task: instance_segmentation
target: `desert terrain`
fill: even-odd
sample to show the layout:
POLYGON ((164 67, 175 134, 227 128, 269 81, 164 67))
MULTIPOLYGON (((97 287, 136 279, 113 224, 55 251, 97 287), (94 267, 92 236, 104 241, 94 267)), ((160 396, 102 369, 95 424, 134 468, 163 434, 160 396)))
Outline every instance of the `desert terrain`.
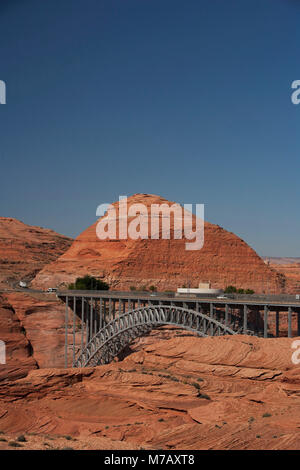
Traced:
POLYGON ((132 344, 131 353, 121 361, 91 369, 49 369, 31 370, 26 377, 13 381, 2 382, 0 390, 0 449, 213 449, 295 449, 299 448, 300 420, 299 368, 291 364, 291 339, 266 340, 241 336, 208 338, 201 339, 189 336, 182 336, 182 332, 166 332, 160 333, 156 331, 140 344, 132 344))
MULTIPOLYGON (((94 368, 64 369, 65 321, 65 305, 52 294, 44 292, 48 286, 65 285, 80 275, 88 273, 110 282, 113 289, 155 285, 160 291, 190 282, 210 281, 215 288, 230 284, 240 287, 261 289, 263 284, 277 292, 286 289, 292 276, 281 270, 287 264, 266 263, 242 239, 218 226, 206 223, 204 252, 187 253, 181 240, 147 240, 110 242, 95 239, 95 225, 87 229, 74 241, 49 230, 28 226, 13 219, 4 219, 2 223, 2 250, 0 254, 2 289, 0 296, 0 339, 6 343, 7 362, 0 365, 0 449, 237 449, 298 449, 300 436, 300 369, 292 360, 294 338, 259 338, 245 335, 200 338, 183 330, 163 326, 134 341, 110 364, 94 368), (17 279, 25 278, 37 292, 17 288, 17 279)), ((130 201, 149 203, 163 201, 157 195, 134 195, 130 201)), ((71 323, 68 330, 69 345, 73 339, 71 323)), ((79 328, 75 336, 75 344, 80 344, 79 328)))

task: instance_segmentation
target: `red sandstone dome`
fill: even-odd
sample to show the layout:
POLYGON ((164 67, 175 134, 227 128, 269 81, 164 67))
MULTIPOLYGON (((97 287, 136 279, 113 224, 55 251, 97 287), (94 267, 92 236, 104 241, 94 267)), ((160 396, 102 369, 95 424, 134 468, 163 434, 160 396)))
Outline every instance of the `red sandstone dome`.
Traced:
MULTIPOLYGON (((38 274, 32 284, 37 287, 58 286, 66 285, 84 274, 89 274, 107 281, 113 289, 122 289, 127 290, 133 286, 138 290, 153 285, 160 291, 172 289, 186 285, 197 287, 200 282, 211 282, 213 288, 224 288, 229 285, 234 285, 240 288, 250 288, 258 292, 280 293, 284 287, 284 277, 268 266, 264 262, 245 242, 235 235, 216 225, 205 222, 204 246, 201 250, 189 251, 185 250, 186 239, 174 239, 173 227, 171 227, 171 239, 142 239, 134 240, 130 239, 100 240, 96 234, 97 221, 77 237, 71 246, 61 257, 44 267, 38 274)), ((153 204, 166 204, 170 206, 174 203, 155 195, 143 194, 136 194, 127 199, 128 206, 141 203, 149 207, 153 204)), ((118 202, 113 204, 118 215, 118 202)))

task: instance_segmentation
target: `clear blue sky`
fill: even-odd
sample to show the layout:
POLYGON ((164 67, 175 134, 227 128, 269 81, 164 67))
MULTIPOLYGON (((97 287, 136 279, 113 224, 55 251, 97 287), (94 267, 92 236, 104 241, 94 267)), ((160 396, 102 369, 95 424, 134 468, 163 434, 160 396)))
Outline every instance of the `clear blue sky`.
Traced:
POLYGON ((205 203, 206 219, 238 234, 263 256, 300 256, 299 236, 300 232, 299 204, 300 196, 300 107, 291 104, 291 82, 300 78, 300 0, 4 0, 0 1, 0 78, 7 83, 7 105, 0 105, 1 215, 15 217, 26 223, 48 227, 74 237, 96 220, 96 208, 99 204, 116 200, 118 196, 140 192, 154 193, 181 203, 205 203))

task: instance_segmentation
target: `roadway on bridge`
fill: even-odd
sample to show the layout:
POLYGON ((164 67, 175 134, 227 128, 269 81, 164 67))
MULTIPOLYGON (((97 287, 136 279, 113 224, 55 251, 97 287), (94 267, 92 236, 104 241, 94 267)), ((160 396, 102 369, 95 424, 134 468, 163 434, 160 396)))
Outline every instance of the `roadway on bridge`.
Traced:
POLYGON ((264 306, 266 305, 280 307, 290 307, 300 308, 300 300, 296 300, 292 295, 290 299, 281 299, 280 296, 267 296, 263 298, 250 296, 241 298, 232 298, 220 299, 216 297, 200 297, 190 296, 190 297, 179 295, 164 293, 159 293, 147 294, 143 292, 105 291, 90 291, 69 290, 65 291, 57 291, 57 297, 67 297, 65 296, 74 297, 89 297, 113 299, 118 300, 118 299, 127 300, 138 300, 150 302, 154 302, 157 301, 162 302, 166 301, 171 302, 187 302, 212 303, 222 305, 226 304, 243 305, 257 305, 264 306))

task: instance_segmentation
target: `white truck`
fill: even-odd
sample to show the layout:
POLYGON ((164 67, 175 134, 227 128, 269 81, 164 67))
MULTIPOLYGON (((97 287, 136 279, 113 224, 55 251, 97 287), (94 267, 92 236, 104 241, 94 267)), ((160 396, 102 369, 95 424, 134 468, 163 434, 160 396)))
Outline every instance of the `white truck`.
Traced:
POLYGON ((19 287, 23 288, 27 288, 28 287, 26 282, 22 281, 19 282, 19 287))

